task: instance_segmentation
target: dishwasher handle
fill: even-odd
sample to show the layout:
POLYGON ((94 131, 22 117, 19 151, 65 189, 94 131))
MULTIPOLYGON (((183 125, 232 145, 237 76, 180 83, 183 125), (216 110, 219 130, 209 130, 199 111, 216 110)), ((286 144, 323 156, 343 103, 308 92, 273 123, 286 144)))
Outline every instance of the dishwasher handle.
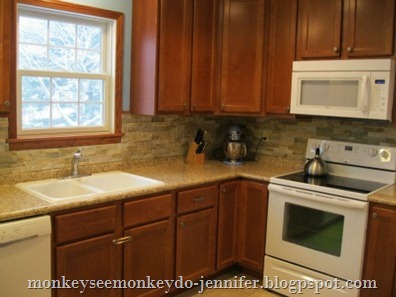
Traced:
POLYGON ((329 204, 346 208, 362 210, 364 211, 367 210, 368 203, 362 201, 358 201, 351 199, 330 195, 325 194, 323 193, 319 193, 302 189, 293 188, 281 186, 279 185, 271 184, 268 186, 268 190, 280 193, 286 195, 322 203, 329 204))
POLYGON ((29 240, 39 236, 38 234, 33 234, 35 235, 32 235, 25 237, 13 239, 7 240, 9 241, 4 241, 0 242, 0 248, 6 246, 8 246, 15 243, 19 243, 20 242, 29 240))

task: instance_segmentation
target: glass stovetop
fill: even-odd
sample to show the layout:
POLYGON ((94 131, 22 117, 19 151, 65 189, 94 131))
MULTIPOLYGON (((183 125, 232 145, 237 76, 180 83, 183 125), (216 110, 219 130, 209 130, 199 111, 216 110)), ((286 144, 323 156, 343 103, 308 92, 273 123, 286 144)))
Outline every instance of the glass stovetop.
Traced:
POLYGON ((312 177, 305 174, 305 172, 299 172, 276 177, 280 179, 302 183, 336 189, 349 191, 366 194, 370 193, 380 188, 387 186, 387 184, 383 183, 357 179, 343 177, 331 175, 328 175, 324 177, 312 177))

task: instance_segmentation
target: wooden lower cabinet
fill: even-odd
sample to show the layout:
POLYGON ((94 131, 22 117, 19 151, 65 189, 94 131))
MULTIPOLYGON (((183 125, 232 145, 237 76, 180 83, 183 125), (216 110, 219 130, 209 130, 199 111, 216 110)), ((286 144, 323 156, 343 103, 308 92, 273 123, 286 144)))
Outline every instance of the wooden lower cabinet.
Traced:
POLYGON ((239 241, 238 262, 240 265, 257 272, 262 273, 263 271, 266 227, 267 217, 268 193, 267 184, 245 180, 241 182, 241 188, 239 210, 239 241))
POLYGON ((386 297, 396 296, 396 207, 388 207, 376 204, 372 204, 370 207, 366 247, 365 259, 362 280, 375 280, 377 288, 375 289, 362 289, 360 297, 373 297, 382 296, 386 297))
POLYGON ((201 276, 209 276, 215 272, 216 248, 216 217, 216 209, 212 208, 180 216, 177 220, 176 257, 176 279, 182 276, 183 279, 196 280, 201 278, 201 276))
MULTIPOLYGON (((113 244, 114 235, 108 235, 96 237, 62 246, 56 248, 56 276, 62 286, 62 279, 68 280, 69 285, 72 280, 116 280, 121 278, 118 268, 120 267, 119 258, 117 254, 117 248, 113 244)), ((120 290, 100 288, 92 289, 88 288, 84 290, 81 286, 76 289, 67 288, 63 289, 59 289, 55 292, 57 297, 89 296, 96 297, 113 297, 120 296, 120 290), (80 293, 83 289, 84 293, 80 293)))
MULTIPOLYGON (((145 281, 148 277, 152 280, 178 280, 181 276, 185 280, 198 280, 202 277, 208 277, 237 263, 253 271, 262 273, 263 263, 267 199, 267 184, 259 182, 235 180, 219 184, 214 184, 167 194, 73 211, 62 212, 54 215, 54 239, 55 279, 78 280, 105 280, 145 281)), ((142 289, 138 288, 116 289, 102 289, 85 289, 84 296, 102 296, 119 297, 142 296, 146 297, 167 296, 165 288, 142 289)), ((64 297, 81 296, 80 289, 59 289, 54 291, 54 297, 64 297)))
POLYGON ((231 266, 237 262, 238 242, 238 229, 239 197, 240 181, 232 181, 220 185, 219 200, 218 228, 217 247, 217 269, 221 270, 231 266))
MULTIPOLYGON (((174 219, 166 220, 126 230, 124 236, 131 236, 131 241, 124 245, 124 279, 128 281, 131 280, 147 280, 148 276, 152 280, 169 280, 173 279, 174 271, 174 250, 173 246, 174 240, 174 219)), ((124 290, 124 297, 140 296, 151 297, 164 295, 167 288, 149 288, 147 289, 135 288, 124 290)))

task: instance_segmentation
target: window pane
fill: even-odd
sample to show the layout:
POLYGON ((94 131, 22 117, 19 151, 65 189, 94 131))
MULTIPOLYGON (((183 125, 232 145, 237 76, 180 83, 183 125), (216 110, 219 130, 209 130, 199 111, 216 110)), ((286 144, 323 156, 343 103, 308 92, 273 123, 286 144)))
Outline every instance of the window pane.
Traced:
POLYGON ((73 49, 76 45, 76 25, 68 23, 62 22, 51 21, 50 23, 49 40, 50 45, 66 47, 73 47, 73 49))
POLYGON ((65 103, 67 104, 53 104, 52 109, 52 126, 57 128, 62 127, 76 127, 77 125, 78 104, 71 104, 65 103))
POLYGON ((48 102, 50 99, 50 78, 46 77, 38 77, 22 76, 22 102, 48 102))
POLYGON ((99 73, 101 69, 100 60, 100 52, 96 51, 88 51, 78 50, 77 53, 77 71, 85 73, 99 73))
POLYGON ((38 19, 27 17, 19 17, 19 41, 26 43, 43 44, 47 44, 47 28, 48 24, 47 20, 38 19))
POLYGON ((53 47, 49 48, 49 62, 48 69, 52 70, 65 71, 74 71, 75 69, 75 51, 74 49, 62 48, 56 48, 53 47))
POLYGON ((46 128, 50 127, 50 107, 48 103, 23 103, 22 106, 22 129, 29 129, 46 128))
POLYGON ((42 70, 47 69, 47 47, 34 45, 20 44, 19 49, 19 63, 18 65, 20 69, 42 70))
POLYGON ((102 33, 100 28, 99 27, 89 26, 78 25, 77 28, 77 47, 81 49, 100 50, 101 48, 101 35, 102 33))
POLYGON ((78 100, 78 79, 68 78, 53 78, 52 81, 52 101, 75 102, 79 101, 78 100))
POLYGON ((81 79, 80 82, 80 101, 101 102, 103 101, 103 97, 104 81, 102 80, 95 80, 81 79))
POLYGON ((80 125, 85 127, 94 126, 100 126, 104 125, 103 112, 103 105, 101 104, 80 104, 80 125))

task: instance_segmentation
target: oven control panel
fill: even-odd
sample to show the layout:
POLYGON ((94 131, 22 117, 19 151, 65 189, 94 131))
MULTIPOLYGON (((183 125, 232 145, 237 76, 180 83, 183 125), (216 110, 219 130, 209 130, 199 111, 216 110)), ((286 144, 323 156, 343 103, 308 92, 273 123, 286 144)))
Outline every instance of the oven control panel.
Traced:
POLYGON ((391 147, 344 142, 326 140, 310 139, 308 141, 306 153, 306 158, 309 159, 313 158, 315 154, 315 149, 319 147, 320 149, 321 158, 326 161, 329 162, 376 168, 396 171, 396 147, 391 147))

